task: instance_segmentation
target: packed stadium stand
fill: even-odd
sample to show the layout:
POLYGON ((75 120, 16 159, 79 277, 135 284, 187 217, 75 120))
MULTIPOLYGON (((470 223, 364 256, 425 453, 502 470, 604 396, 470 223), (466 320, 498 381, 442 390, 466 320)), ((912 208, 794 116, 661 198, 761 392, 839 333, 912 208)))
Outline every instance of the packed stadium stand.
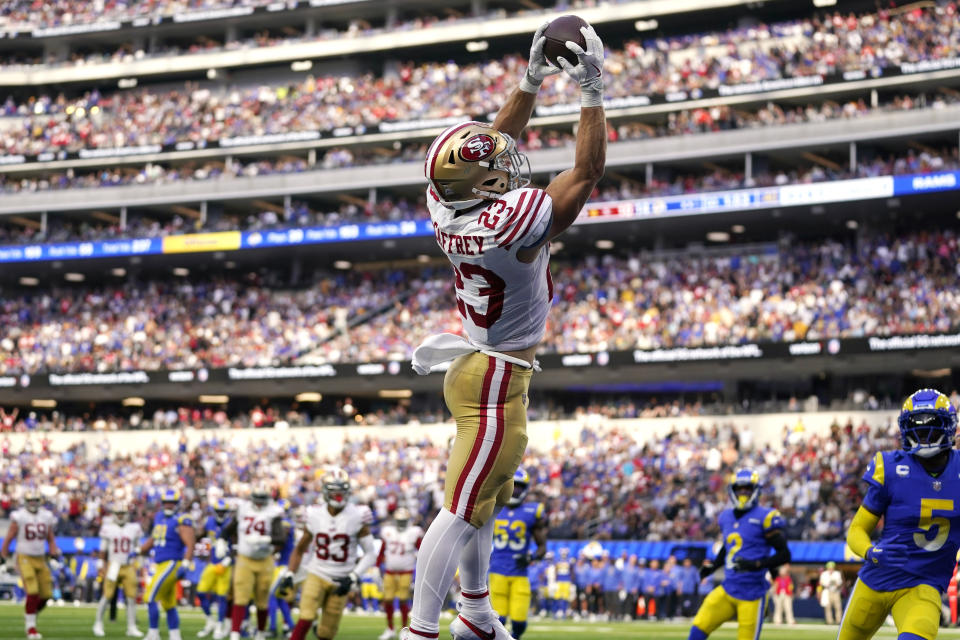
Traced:
MULTIPOLYGON (((524 74, 530 35, 542 22, 569 12, 584 16, 605 39, 607 169, 571 230, 550 245, 552 306, 527 404, 531 498, 545 503, 550 552, 624 572, 630 554, 659 562, 710 556, 733 469, 754 466, 764 479, 760 503, 782 511, 800 591, 819 615, 809 584, 815 562, 839 561, 849 584, 860 563, 843 541, 867 488, 861 478, 875 451, 900 448, 896 417, 905 396, 922 387, 939 387, 960 408, 960 151, 960 5, 954 0, 920 2, 839 0, 831 7, 789 0, 564 0, 539 3, 504 0, 296 0, 28 1, 0 2, 0 532, 33 485, 58 517, 56 533, 77 571, 60 579, 76 586, 76 599, 95 599, 96 579, 77 578, 112 504, 127 501, 137 521, 149 522, 168 487, 182 489, 185 507, 201 520, 214 499, 247 495, 257 479, 270 478, 273 497, 291 501, 290 518, 320 499, 323 470, 342 465, 354 482, 354 501, 370 507, 377 534, 401 505, 425 528, 440 506, 453 423, 441 391, 443 371, 417 377, 410 366, 413 350, 430 334, 462 331, 455 281, 428 213, 423 161, 431 140, 448 125, 468 119, 490 121, 524 74)), ((577 83, 562 74, 547 78, 518 148, 529 156, 534 184, 543 186, 573 163, 579 112, 577 83)), ((575 604, 582 614, 637 617, 636 592, 631 610, 605 611, 602 599, 575 604)))

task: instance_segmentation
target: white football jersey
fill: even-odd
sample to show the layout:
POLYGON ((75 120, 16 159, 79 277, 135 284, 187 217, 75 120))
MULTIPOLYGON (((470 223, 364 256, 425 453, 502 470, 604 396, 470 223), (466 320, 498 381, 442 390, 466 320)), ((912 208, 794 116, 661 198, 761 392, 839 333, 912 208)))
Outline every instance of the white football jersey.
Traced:
POLYGON ((457 303, 465 333, 476 347, 497 351, 521 350, 537 344, 542 340, 553 295, 553 287, 549 269, 549 243, 545 243, 531 264, 516 259, 520 248, 535 246, 544 239, 552 224, 552 199, 542 189, 522 188, 508 192, 498 200, 462 213, 444 206, 428 188, 427 201, 437 242, 454 267, 457 303))
POLYGON ((311 507, 307 510, 305 527, 312 539, 307 566, 309 572, 329 580, 335 578, 347 576, 355 568, 359 554, 359 534, 362 529, 372 523, 373 517, 369 508, 349 503, 336 515, 330 514, 326 504, 322 503, 311 507))
POLYGON ((138 551, 140 542, 143 537, 143 532, 139 523, 129 522, 122 526, 114 522, 102 526, 99 535, 103 545, 101 549, 107 551, 107 563, 115 563, 124 566, 130 563, 130 555, 138 551))
POLYGON ((272 554, 273 550, 270 534, 273 520, 283 516, 283 509, 275 503, 260 508, 249 501, 245 501, 239 504, 237 511, 238 542, 237 549, 238 554, 254 559, 262 559, 272 554))
POLYGON ((415 526, 409 526, 400 532, 395 525, 389 525, 384 527, 382 531, 384 568, 386 571, 405 572, 413 571, 415 567, 418 545, 423 536, 422 528, 415 526))
POLYGON ((18 530, 16 544, 16 553, 31 556, 43 556, 46 552, 45 545, 49 534, 55 527, 57 519, 52 512, 44 508, 40 508, 36 513, 32 513, 23 507, 13 512, 11 520, 17 524, 18 530))

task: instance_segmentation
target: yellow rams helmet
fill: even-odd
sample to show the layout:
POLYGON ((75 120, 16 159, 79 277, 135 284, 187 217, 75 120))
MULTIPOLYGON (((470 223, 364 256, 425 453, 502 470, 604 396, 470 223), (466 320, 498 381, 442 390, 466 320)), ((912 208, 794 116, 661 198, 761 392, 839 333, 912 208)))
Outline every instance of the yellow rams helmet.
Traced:
POLYGON ((432 194, 445 206, 455 209, 462 209, 474 206, 485 200, 495 200, 508 191, 523 187, 530 183, 530 168, 528 158, 516 149, 516 144, 512 137, 487 124, 471 121, 449 127, 436 138, 428 149, 425 165, 425 176, 430 184, 432 194))

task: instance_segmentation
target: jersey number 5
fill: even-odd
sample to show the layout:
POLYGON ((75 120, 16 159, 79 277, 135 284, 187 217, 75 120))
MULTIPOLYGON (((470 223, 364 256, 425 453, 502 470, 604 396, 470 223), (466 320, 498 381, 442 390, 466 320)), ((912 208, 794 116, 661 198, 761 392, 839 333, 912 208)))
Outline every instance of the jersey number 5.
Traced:
POLYGON ((933 526, 937 526, 937 535, 930 541, 925 534, 918 532, 914 533, 914 542, 920 548, 931 552, 939 550, 945 543, 949 535, 950 529, 950 523, 947 517, 933 517, 933 511, 939 511, 954 512, 954 501, 945 499, 931 499, 923 498, 921 502, 921 512, 918 527, 928 533, 933 526))
POLYGON ((502 313, 506 283, 500 276, 485 268, 465 261, 459 268, 455 268, 458 310, 463 318, 469 317, 477 327, 488 329, 500 318, 502 313), (486 286, 480 287, 478 291, 479 296, 488 298, 486 313, 481 313, 473 306, 467 303, 461 294, 465 288, 464 279, 472 280, 479 276, 485 280, 486 286))

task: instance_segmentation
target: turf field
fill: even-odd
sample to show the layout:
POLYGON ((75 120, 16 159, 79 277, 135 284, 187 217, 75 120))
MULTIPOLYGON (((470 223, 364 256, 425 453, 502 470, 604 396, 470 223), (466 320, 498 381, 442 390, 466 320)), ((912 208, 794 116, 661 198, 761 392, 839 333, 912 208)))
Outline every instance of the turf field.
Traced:
MULTIPOLYGON (((537 640, 635 640, 646 639, 669 640, 686 640, 688 631, 687 624, 576 622, 531 621, 524 639, 537 640)), ((94 613, 93 607, 50 607, 41 614, 38 627, 45 640, 66 640, 94 638, 91 629, 94 613)), ((799 624, 793 627, 768 625, 764 626, 761 637, 765 640, 834 640, 837 630, 821 624, 799 624)), ((383 628, 383 618, 348 615, 343 621, 338 640, 375 640, 383 628)), ((0 607, 0 638, 24 638, 22 607, 4 603, 0 607)), ((202 625, 199 612, 181 609, 183 640, 192 640, 202 625)), ((125 614, 120 610, 117 622, 105 624, 108 638, 124 638, 125 614)), ((711 640, 735 640, 736 632, 734 625, 727 625, 711 636, 711 640)), ((892 627, 886 627, 875 637, 885 640, 895 639, 896 635, 892 627)), ((960 638, 960 630, 942 630, 938 638, 943 639, 960 638)), ((141 607, 140 629, 146 631, 146 611, 141 607)), ((450 639, 445 630, 448 620, 441 622, 441 640, 450 639)), ((166 640, 167 634, 161 622, 161 636, 166 640)))

